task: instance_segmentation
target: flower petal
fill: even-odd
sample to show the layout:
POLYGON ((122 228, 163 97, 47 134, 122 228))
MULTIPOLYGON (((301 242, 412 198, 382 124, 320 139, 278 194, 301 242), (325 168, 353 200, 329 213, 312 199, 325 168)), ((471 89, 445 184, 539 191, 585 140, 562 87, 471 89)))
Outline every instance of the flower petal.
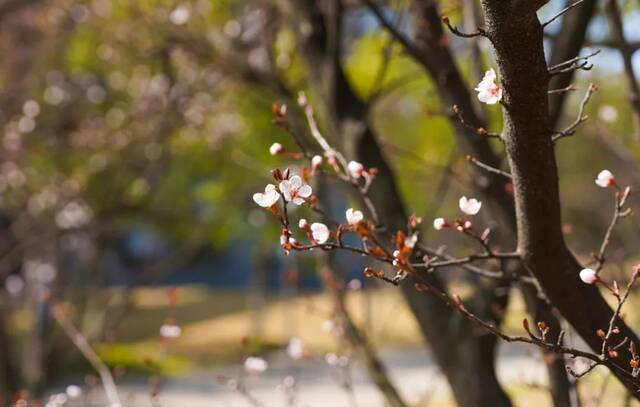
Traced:
POLYGON ((298 189, 297 194, 299 196, 305 198, 309 197, 312 193, 312 189, 309 185, 305 184, 298 189))
POLYGON ((291 177, 289 181, 291 186, 293 189, 297 189, 301 187, 303 183, 301 177, 297 175, 295 175, 291 177))

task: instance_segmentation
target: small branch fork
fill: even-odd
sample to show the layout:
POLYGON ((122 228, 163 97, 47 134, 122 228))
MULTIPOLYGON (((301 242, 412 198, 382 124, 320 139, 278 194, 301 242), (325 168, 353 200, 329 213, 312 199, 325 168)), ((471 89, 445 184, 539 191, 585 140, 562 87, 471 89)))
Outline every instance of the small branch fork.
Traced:
POLYGON ((51 303, 51 314, 66 335, 85 358, 99 374, 101 381, 103 387, 110 406, 119 407, 123 405, 119 397, 114 379, 107 365, 105 365, 86 339, 70 320, 62 305, 55 303, 51 303))
POLYGON ((454 26, 452 26, 448 17, 443 15, 441 18, 442 21, 453 34, 460 37, 465 38, 482 37, 489 38, 485 30, 479 27, 476 32, 470 33, 464 33, 462 32, 454 26))
POLYGON ((606 231, 598 253, 593 255, 595 262, 596 260, 597 265, 595 269, 596 274, 602 270, 606 261, 605 254, 607 248, 610 243, 611 236, 615 227, 621 219, 626 217, 632 213, 632 208, 624 208, 628 197, 630 193, 630 187, 627 187, 623 190, 615 184, 614 185, 616 189, 615 198, 615 205, 614 214, 610 223, 606 231))
POLYGON ((561 138, 570 136, 574 134, 577 128, 580 124, 588 119, 588 116, 584 114, 585 108, 591 97, 594 92, 597 91, 597 86, 592 83, 590 83, 580 105, 577 117, 568 127, 561 131, 555 131, 552 137, 552 141, 555 142, 561 138))
POLYGON ((499 133, 495 133, 489 132, 485 129, 481 127, 476 127, 466 121, 465 120, 461 110, 457 105, 453 105, 453 110, 462 125, 471 130, 479 136, 498 139, 502 141, 502 135, 499 133))
MULTIPOLYGON (((365 268, 364 273, 366 277, 379 279, 390 284, 397 285, 410 274, 415 280, 415 288, 422 292, 429 292, 458 312, 465 318, 481 326, 494 335, 506 341, 528 343, 551 352, 589 360, 588 368, 576 373, 569 365, 566 371, 577 378, 583 377, 596 367, 602 365, 615 372, 640 392, 640 356, 637 352, 635 344, 626 338, 618 339, 614 337, 621 332, 615 324, 621 319, 620 314, 632 288, 640 276, 640 265, 636 266, 631 278, 622 294, 614 280, 612 287, 599 280, 616 298, 617 306, 605 330, 600 329, 594 334, 602 338, 602 347, 598 354, 563 345, 565 331, 559 331, 557 341, 548 341, 549 328, 544 321, 537 321, 538 335, 532 331, 527 320, 522 321, 528 336, 512 336, 501 331, 493 324, 482 319, 467 309, 459 297, 451 295, 430 283, 425 274, 447 267, 459 267, 485 277, 517 280, 530 283, 537 287, 537 280, 517 275, 509 276, 503 271, 488 270, 478 267, 473 263, 494 260, 503 263, 510 260, 522 260, 519 252, 497 252, 491 248, 489 240, 490 229, 486 229, 480 234, 475 231, 467 215, 446 225, 472 238, 483 248, 481 252, 458 258, 445 254, 442 249, 436 250, 416 242, 421 219, 412 215, 407 224, 407 233, 396 231, 393 240, 396 249, 392 253, 377 235, 378 231, 373 223, 365 220, 346 226, 338 222, 334 241, 318 243, 309 229, 304 229, 310 244, 302 244, 292 238, 286 200, 281 192, 282 212, 275 203, 270 209, 279 219, 283 227, 281 244, 286 253, 290 251, 333 250, 343 250, 368 257, 378 262, 389 264, 396 269, 396 276, 390 277, 383 271, 377 271, 370 267, 365 268), (362 247, 343 244, 342 238, 345 233, 353 233, 361 238, 362 247), (631 356, 629 368, 623 367, 617 361, 618 354, 625 345, 631 356), (409 260, 423 254, 421 264, 409 260)), ((598 263, 597 271, 602 270, 605 260, 605 253, 613 230, 620 219, 630 214, 630 209, 624 208, 630 189, 621 190, 616 186, 616 204, 613 218, 606 232, 598 253, 593 256, 598 263)), ((312 111, 305 102, 299 104, 304 108, 312 135, 326 153, 338 154, 326 141, 318 131, 312 111)), ((571 126, 560 134, 570 135, 578 124, 585 120, 584 107, 596 86, 590 85, 581 106, 578 118, 571 126)), ((342 174, 337 164, 333 167, 338 178, 352 185, 357 181, 350 177, 348 171, 342 174)), ((308 200, 316 212, 323 213, 313 197, 308 200)), ((304 149, 303 156, 310 160, 311 154, 304 149)), ((363 195, 368 191, 358 187, 357 191, 363 195)), ((278 118, 282 123, 286 121, 283 115, 278 118)), ((284 178, 288 177, 289 170, 285 170, 284 178)), ((347 161, 342 158, 341 163, 347 161)))
POLYGON ((593 65, 588 63, 589 58, 599 54, 602 50, 597 50, 585 56, 578 56, 548 68, 549 75, 555 75, 569 72, 577 70, 583 70, 587 71, 592 69, 593 65))

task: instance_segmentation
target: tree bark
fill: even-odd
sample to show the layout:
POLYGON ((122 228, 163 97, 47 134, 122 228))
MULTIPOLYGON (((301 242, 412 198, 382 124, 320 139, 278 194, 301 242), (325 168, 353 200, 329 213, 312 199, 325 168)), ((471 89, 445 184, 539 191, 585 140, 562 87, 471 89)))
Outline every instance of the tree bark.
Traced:
MULTIPOLYGON (((578 275, 582 267, 566 246, 561 229, 561 214, 558 181, 558 172, 549 125, 549 110, 547 94, 549 78, 543 47, 543 30, 536 14, 537 8, 544 3, 524 0, 482 0, 487 23, 487 32, 493 44, 503 87, 503 114, 504 124, 503 135, 513 178, 518 232, 518 249, 526 266, 537 277, 547 297, 594 351, 599 353, 602 343, 596 333, 597 329, 606 329, 613 312, 595 286, 582 283, 578 275)), ((639 339, 624 322, 620 321, 618 325, 621 331, 619 339, 626 337, 637 343, 639 339)), ((620 352, 619 366, 628 369, 629 358, 626 352, 620 352)), ((629 389, 633 384, 617 371, 613 371, 629 389)))

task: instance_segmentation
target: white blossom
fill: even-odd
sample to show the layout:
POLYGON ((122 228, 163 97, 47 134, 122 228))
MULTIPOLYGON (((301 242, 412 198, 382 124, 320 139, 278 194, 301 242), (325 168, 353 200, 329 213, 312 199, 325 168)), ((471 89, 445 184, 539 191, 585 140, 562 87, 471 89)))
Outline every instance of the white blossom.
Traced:
POLYGON ((357 179, 357 178, 361 177, 364 170, 364 166, 360 163, 356 161, 350 161, 347 166, 347 168, 349 172, 352 177, 357 179))
POLYGON ((169 16, 169 20, 176 25, 183 25, 187 23, 190 17, 190 10, 185 5, 181 5, 172 10, 169 16))
POLYGON ((274 205, 278 200, 280 196, 276 189, 275 185, 269 183, 265 188, 265 193, 256 193, 253 195, 253 199, 260 207, 268 208, 274 205))
POLYGON ((335 325, 335 323, 331 320, 324 320, 322 324, 322 330, 329 333, 334 329, 335 325))
POLYGON ((274 156, 284 151, 284 147, 279 143, 274 143, 270 146, 269 150, 270 154, 274 156))
POLYGON ((338 364, 339 358, 336 354, 332 353, 327 353, 325 356, 325 360, 329 366, 335 366, 338 364))
POLYGON ((441 230, 447 227, 448 227, 448 222, 443 218, 439 217, 439 218, 434 219, 433 223, 433 227, 437 230, 441 230))
POLYGON ((579 276, 580 274, 580 278, 584 283, 589 284, 593 284, 600 280, 598 276, 594 270, 589 268, 584 268, 586 269, 581 270, 579 276))
POLYGON ((605 169, 600 172, 599 173, 595 181, 596 185, 600 187, 605 188, 615 184, 615 178, 613 174, 608 170, 605 169))
POLYGON ((178 325, 172 324, 163 324, 160 329, 160 336, 164 338, 174 339, 180 337, 182 332, 181 333, 181 329, 178 325))
POLYGON ((357 291, 361 289, 362 287, 362 283, 360 279, 354 278, 347 283, 347 287, 351 290, 353 291, 357 291))
POLYGON ((405 246, 412 249, 414 248, 416 243, 417 243, 418 237, 417 233, 415 233, 405 238, 405 246))
POLYGON ((495 104, 502 99, 502 90, 496 83, 496 74, 493 68, 492 68, 485 72, 484 78, 480 82, 475 89, 478 93, 477 98, 482 102, 488 104, 495 104))
POLYGON ((476 215, 481 208, 482 203, 474 198, 469 199, 468 200, 466 196, 462 196, 459 201, 459 207, 462 212, 468 215, 476 215))
POLYGON ((66 387, 66 391, 65 391, 67 395, 70 399, 75 399, 81 396, 82 392, 82 388, 76 385, 70 385, 66 387))
POLYGON ((350 208, 346 210, 346 218, 347 222, 350 226, 354 226, 356 225, 363 220, 364 216, 362 212, 358 210, 354 210, 353 208, 350 208))
POLYGON ((289 342, 287 348, 287 353, 290 358, 294 360, 299 360, 303 357, 304 351, 304 347, 303 343, 301 339, 297 337, 292 337, 289 342))
POLYGON ((249 356, 244 363, 244 369, 249 373, 261 373, 267 370, 268 364, 266 360, 260 357, 249 356))
POLYGON ((305 202, 305 198, 307 198, 312 195, 312 190, 310 186, 305 183, 300 176, 294 175, 288 180, 284 180, 280 182, 279 187, 286 201, 290 201, 297 205, 300 205, 305 202))
POLYGON ((317 243, 322 244, 326 242, 329 238, 330 232, 328 228, 325 224, 321 223, 312 223, 310 226, 313 238, 317 243))
POLYGON ((323 161, 323 157, 319 155, 315 155, 311 160, 312 174, 316 175, 315 174, 320 167, 323 161))
POLYGON ((90 207, 81 202, 75 201, 71 201, 64 206, 55 216, 55 221, 57 226, 62 229, 70 229, 79 228, 89 223, 93 216, 93 212, 90 207))
POLYGON ((598 110, 598 114, 601 120, 605 121, 603 122, 611 123, 615 122, 618 118, 618 111, 614 106, 610 105, 602 105, 598 110))
POLYGON ((304 230, 305 229, 308 227, 308 223, 306 219, 305 218, 301 218, 298 223, 299 228, 304 230))

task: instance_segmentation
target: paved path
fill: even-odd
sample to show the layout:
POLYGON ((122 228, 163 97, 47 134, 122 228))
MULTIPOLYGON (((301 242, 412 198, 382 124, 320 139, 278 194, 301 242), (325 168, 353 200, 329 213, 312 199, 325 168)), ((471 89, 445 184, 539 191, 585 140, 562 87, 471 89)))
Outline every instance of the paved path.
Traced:
MULTIPOLYGON (((269 361, 269 369, 259 377, 249 377, 245 381, 253 396, 265 406, 286 406, 284 391, 278 388, 285 376, 292 375, 296 377, 299 388, 296 405, 312 407, 384 406, 381 396, 368 379, 366 373, 357 362, 352 367, 352 379, 356 404, 337 384, 336 376, 337 370, 320 360, 303 362, 294 364, 284 355, 274 355, 269 361)), ((222 374, 234 378, 242 371, 238 365, 193 373, 183 377, 163 380, 159 398, 161 407, 243 407, 252 405, 236 393, 218 383, 216 377, 222 374)), ((434 401, 446 399, 449 391, 446 383, 440 376, 432 359, 425 350, 414 350, 406 351, 396 349, 383 352, 381 356, 391 372, 391 377, 407 401, 416 402, 425 396, 434 401)), ((498 366, 498 375, 502 383, 543 383, 545 375, 543 363, 531 348, 520 344, 506 344, 501 347, 498 366)), ((150 407, 149 384, 143 379, 131 379, 119 385, 119 391, 126 407, 150 407)), ((94 406, 103 406, 101 390, 96 390, 90 395, 94 406)))

